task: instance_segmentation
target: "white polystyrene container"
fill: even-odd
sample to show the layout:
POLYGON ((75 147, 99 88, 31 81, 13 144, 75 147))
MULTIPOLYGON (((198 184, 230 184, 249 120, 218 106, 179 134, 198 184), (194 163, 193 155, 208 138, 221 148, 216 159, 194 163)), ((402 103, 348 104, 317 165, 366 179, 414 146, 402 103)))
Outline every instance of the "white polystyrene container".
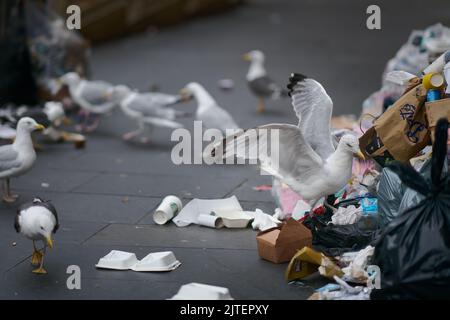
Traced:
POLYGON ((138 262, 136 255, 133 253, 115 250, 112 250, 111 252, 99 260, 96 266, 98 268, 110 269, 121 270, 128 270, 138 262))

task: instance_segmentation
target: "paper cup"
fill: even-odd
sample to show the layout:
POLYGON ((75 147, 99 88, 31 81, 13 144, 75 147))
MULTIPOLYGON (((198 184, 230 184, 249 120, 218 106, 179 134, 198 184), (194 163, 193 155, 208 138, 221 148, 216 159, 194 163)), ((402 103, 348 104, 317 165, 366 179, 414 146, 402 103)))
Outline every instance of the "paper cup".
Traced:
POLYGON ((171 195, 165 197, 154 213, 153 219, 156 224, 163 225, 169 221, 180 212, 182 208, 182 202, 178 197, 171 195))
POLYGON ((198 224, 204 226, 214 228, 220 228, 224 227, 224 225, 222 220, 223 219, 217 216, 205 214, 202 214, 198 216, 198 224))

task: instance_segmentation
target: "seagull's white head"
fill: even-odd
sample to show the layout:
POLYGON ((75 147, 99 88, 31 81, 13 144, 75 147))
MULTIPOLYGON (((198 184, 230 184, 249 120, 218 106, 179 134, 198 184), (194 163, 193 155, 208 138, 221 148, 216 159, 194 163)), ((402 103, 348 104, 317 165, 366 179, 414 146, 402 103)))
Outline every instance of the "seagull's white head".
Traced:
POLYGON ((247 61, 254 62, 264 63, 265 57, 262 51, 258 50, 253 50, 249 52, 245 54, 244 54, 243 58, 247 61))
POLYGON ((73 85, 77 85, 80 81, 81 79, 79 75, 75 72, 69 72, 64 75, 60 77, 60 81, 64 84, 69 86, 73 85))
POLYGON ((33 119, 29 117, 24 117, 20 119, 17 125, 18 132, 19 131, 24 131, 31 132, 37 130, 42 130, 46 128, 43 125, 39 124, 33 119))
POLYGON ((47 116, 50 121, 53 122, 57 120, 62 120, 65 116, 64 108, 63 107, 62 103, 53 101, 48 101, 50 102, 46 102, 44 106, 43 111, 47 116))
POLYGON ((352 153, 353 154, 358 157, 364 159, 364 156, 360 149, 359 140, 355 135, 349 134, 343 135, 339 142, 339 146, 345 150, 352 153))
POLYGON ((205 91, 204 87, 200 84, 196 82, 190 82, 183 88, 181 89, 179 93, 182 99, 184 100, 188 100, 193 97, 196 96, 198 96, 198 94, 205 91))

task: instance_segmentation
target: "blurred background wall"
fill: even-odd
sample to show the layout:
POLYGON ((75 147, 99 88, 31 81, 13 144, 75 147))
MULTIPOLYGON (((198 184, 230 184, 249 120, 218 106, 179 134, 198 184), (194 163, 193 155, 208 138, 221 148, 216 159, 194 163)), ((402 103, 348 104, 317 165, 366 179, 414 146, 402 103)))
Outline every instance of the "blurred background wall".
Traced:
POLYGON ((206 15, 219 12, 230 9, 242 3, 244 0, 74 0, 48 0, 48 2, 60 15, 65 16, 67 6, 74 4, 80 6, 82 14, 82 34, 92 42, 100 42, 122 36, 131 33, 176 24, 196 16, 206 15))

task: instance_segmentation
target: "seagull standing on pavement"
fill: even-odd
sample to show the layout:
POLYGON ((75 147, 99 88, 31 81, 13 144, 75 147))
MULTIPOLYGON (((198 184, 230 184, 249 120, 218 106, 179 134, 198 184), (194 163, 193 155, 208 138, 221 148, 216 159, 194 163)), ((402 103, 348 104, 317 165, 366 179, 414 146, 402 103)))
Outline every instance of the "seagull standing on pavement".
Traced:
POLYGON ((44 201, 40 198, 36 198, 30 203, 24 204, 18 209, 14 225, 17 232, 22 234, 33 242, 33 252, 31 262, 34 265, 38 265, 39 267, 31 272, 38 274, 47 274, 46 270, 43 268, 44 258, 47 246, 53 249, 53 243, 52 234, 56 233, 59 227, 58 217, 55 207, 48 201, 44 201), (39 250, 36 247, 36 241, 43 241, 44 245, 43 249, 39 250))
POLYGON ((252 93, 258 97, 258 103, 257 112, 262 114, 265 110, 265 99, 270 98, 274 100, 278 99, 283 96, 287 96, 287 91, 277 84, 270 78, 267 75, 266 70, 264 66, 265 56, 260 50, 254 50, 247 53, 243 56, 244 60, 250 61, 250 66, 246 78, 250 89, 252 93))
POLYGON ((10 193, 10 178, 22 175, 32 167, 36 159, 36 154, 33 145, 31 134, 32 131, 46 129, 42 125, 37 123, 33 118, 25 117, 19 120, 17 127, 15 140, 12 144, 6 145, 0 147, 0 179, 4 180, 3 192, 4 190, 3 201, 10 203, 15 202, 19 196, 10 193))
POLYGON ((210 129, 214 128, 219 130, 225 134, 227 129, 236 130, 240 128, 229 113, 218 105, 214 99, 206 90, 203 86, 195 82, 191 82, 184 87, 181 91, 181 96, 192 96, 196 99, 197 103, 196 119, 203 122, 202 123, 204 127, 210 129))
POLYGON ((311 207, 315 206, 321 198, 333 194, 343 188, 351 178, 353 155, 357 155, 364 158, 359 146, 359 141, 357 137, 349 134, 342 137, 335 150, 330 131, 330 123, 333 103, 321 84, 314 80, 298 74, 292 74, 288 88, 291 88, 292 104, 299 121, 298 125, 286 124, 269 124, 257 127, 253 130, 242 131, 206 148, 212 152, 203 156, 213 158, 217 160, 235 156, 242 159, 257 160, 262 170, 270 174, 286 184, 303 198, 310 201, 311 207), (271 145, 272 140, 266 138, 270 135, 278 134, 277 145, 271 145), (261 150, 270 150, 270 152, 261 152, 261 150), (273 151, 278 149, 278 153, 273 151))

